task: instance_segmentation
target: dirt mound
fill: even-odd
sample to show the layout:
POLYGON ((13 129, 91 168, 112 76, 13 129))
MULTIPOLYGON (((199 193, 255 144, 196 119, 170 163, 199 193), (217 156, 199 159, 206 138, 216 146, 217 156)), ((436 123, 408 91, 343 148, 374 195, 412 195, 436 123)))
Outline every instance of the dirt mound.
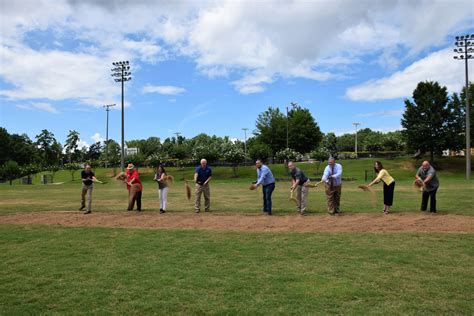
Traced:
POLYGON ((387 216, 376 214, 345 214, 337 216, 322 215, 306 216, 291 215, 279 216, 247 215, 230 215, 206 213, 197 214, 191 213, 170 214, 144 213, 129 212, 125 213, 94 213, 87 215, 77 212, 38 212, 34 213, 19 213, 0 215, 0 224, 41 225, 49 225, 71 227, 110 227, 160 229, 195 229, 229 231, 282 232, 474 232, 474 216, 419 214, 392 214, 387 216))

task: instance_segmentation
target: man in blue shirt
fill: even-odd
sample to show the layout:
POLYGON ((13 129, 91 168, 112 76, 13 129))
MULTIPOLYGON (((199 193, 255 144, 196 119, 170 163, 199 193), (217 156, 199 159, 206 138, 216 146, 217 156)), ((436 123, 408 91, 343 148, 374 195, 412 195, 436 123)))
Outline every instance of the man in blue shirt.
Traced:
POLYGON ((328 161, 328 165, 325 169, 321 181, 325 182, 326 189, 326 193, 328 205, 328 213, 332 215, 339 214, 340 212, 340 202, 342 181, 342 166, 336 163, 334 158, 332 156, 328 161))
POLYGON ((196 198, 195 203, 195 212, 198 213, 200 212, 201 199, 201 195, 204 194, 205 206, 205 212, 210 212, 210 193, 209 182, 212 178, 212 172, 211 168, 207 166, 207 159, 201 159, 200 164, 195 170, 194 177, 195 184, 196 188, 195 195, 196 198))
POLYGON ((257 174, 257 178, 256 187, 262 185, 263 197, 263 210, 264 214, 268 215, 272 215, 272 199, 271 201, 272 194, 275 188, 275 179, 271 171, 265 164, 264 166, 261 160, 256 160, 257 174))

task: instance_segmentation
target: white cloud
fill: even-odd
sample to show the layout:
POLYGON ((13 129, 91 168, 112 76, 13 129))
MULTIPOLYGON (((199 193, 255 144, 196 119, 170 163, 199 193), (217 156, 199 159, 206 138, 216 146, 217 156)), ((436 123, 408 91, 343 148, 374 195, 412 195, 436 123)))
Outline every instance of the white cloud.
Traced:
POLYGON ((167 95, 178 95, 183 93, 187 90, 181 87, 171 86, 159 86, 147 85, 142 89, 142 93, 157 93, 167 95))
POLYGON ((2 52, 0 75, 6 82, 14 86, 14 88, 0 90, 0 95, 13 100, 32 99, 45 99, 54 100, 77 99, 84 103, 99 106, 108 100, 113 101, 113 91, 119 91, 110 78, 110 71, 107 66, 109 64, 108 59, 81 53, 74 53, 56 50, 48 51, 37 51, 21 45, 11 46, 1 46, 2 52))
POLYGON ((409 48, 412 54, 422 51, 428 47, 435 45, 442 45, 446 43, 445 36, 451 32, 457 32, 462 31, 473 26, 473 17, 474 11, 472 1, 468 0, 428 0, 423 1, 399 1, 396 12, 395 17, 399 24, 401 42, 409 48))
POLYGON ((452 49, 445 49, 432 53, 424 58, 413 63, 404 69, 395 73, 390 76, 375 80, 371 80, 350 88, 346 92, 346 96, 355 101, 373 101, 407 97, 411 96, 419 81, 437 81, 442 85, 446 86, 450 92, 458 92, 462 89, 464 77, 464 67, 463 63, 453 59, 452 49))
POLYGON ((374 127, 370 129, 377 132, 381 132, 383 133, 399 131, 403 130, 403 128, 400 123, 399 125, 386 126, 380 127, 374 127))
POLYGON ((48 103, 33 103, 29 104, 20 104, 15 106, 18 108, 28 110, 34 110, 34 109, 43 111, 56 114, 57 113, 58 113, 57 109, 50 104, 48 103))
POLYGON ((105 139, 99 134, 101 133, 96 132, 92 137, 91 135, 91 140, 95 143, 99 142, 103 142, 105 139))
POLYGON ((90 147, 88 143, 85 141, 81 139, 79 139, 79 141, 77 143, 78 148, 81 149, 85 147, 85 148, 89 148, 90 147))
POLYGON ((357 114, 356 117, 387 117, 400 116, 405 112, 402 110, 385 110, 383 111, 373 112, 357 114))
POLYGON ((261 92, 265 90, 263 84, 273 82, 271 76, 263 74, 251 73, 240 79, 236 81, 232 82, 232 84, 235 88, 238 91, 242 94, 249 94, 261 92))
MULTIPOLYGON (((112 101, 115 94, 107 65, 114 60, 126 59, 148 63, 154 63, 177 56, 184 56, 193 60, 198 70, 209 77, 232 77, 231 84, 242 94, 261 92, 270 84, 281 78, 303 78, 320 81, 345 77, 340 68, 358 63, 367 55, 387 69, 396 69, 401 63, 396 53, 410 51, 408 58, 415 59, 418 53, 437 45, 446 45, 446 35, 472 27, 472 10, 462 9, 472 7, 470 0, 457 0, 407 1, 403 0, 375 1, 364 0, 358 1, 337 0, 331 1, 152 1, 37 0, 2 1, 0 13, 2 24, 0 47, 5 54, 1 58, 0 77, 14 87, 1 91, 1 95, 14 99, 44 98, 53 100, 78 99, 85 103, 97 105, 112 101), (45 43, 42 49, 29 47, 27 36, 30 31, 47 31, 54 34, 50 49, 45 43), (73 39, 77 45, 67 51, 64 39, 73 39)), ((133 67, 134 76, 140 68, 133 67)))

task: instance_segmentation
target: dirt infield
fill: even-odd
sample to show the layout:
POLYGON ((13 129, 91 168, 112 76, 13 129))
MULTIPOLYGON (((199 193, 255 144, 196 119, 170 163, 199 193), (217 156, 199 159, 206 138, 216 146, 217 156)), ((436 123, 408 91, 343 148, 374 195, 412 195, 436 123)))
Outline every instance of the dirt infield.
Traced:
POLYGON ((292 215, 279 216, 209 214, 204 213, 198 214, 191 213, 167 214, 129 212, 125 213, 94 213, 87 215, 77 212, 37 212, 35 213, 20 213, 0 215, 0 224, 41 225, 48 225, 70 227, 109 227, 132 228, 161 229, 193 229, 227 231, 278 232, 474 232, 474 216, 418 214, 392 214, 387 216, 376 214, 345 214, 337 216, 321 215, 304 216, 292 215))

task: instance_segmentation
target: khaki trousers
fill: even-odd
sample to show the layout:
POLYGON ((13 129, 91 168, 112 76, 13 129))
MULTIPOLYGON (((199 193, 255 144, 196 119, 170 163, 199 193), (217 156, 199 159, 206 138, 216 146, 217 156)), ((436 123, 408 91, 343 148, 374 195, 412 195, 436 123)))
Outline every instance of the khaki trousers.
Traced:
POLYGON ((338 213, 340 210, 340 205, 341 189, 342 185, 336 186, 332 186, 332 187, 328 184, 326 182, 325 188, 326 186, 326 193, 328 205, 328 212, 331 214, 338 213))
POLYGON ((93 184, 87 185, 83 184, 82 188, 81 201, 81 205, 82 207, 86 207, 86 194, 87 196, 87 206, 86 210, 91 212, 92 194, 93 188, 93 184))
POLYGON ((196 184, 195 187, 196 187, 195 194, 195 209, 196 211, 200 211, 201 203, 201 195, 204 194, 205 206, 205 210, 207 213, 210 209, 210 189, 209 184, 204 185, 196 184))
MULTIPOLYGON (((296 189, 296 197, 297 211, 301 213, 304 213, 306 209, 309 190, 309 188, 303 184, 304 185, 298 185, 296 189)), ((310 183, 309 179, 305 184, 310 183)))
POLYGON ((141 211, 141 204, 142 190, 140 190, 140 185, 138 184, 132 184, 129 191, 129 201, 127 210, 133 210, 136 201, 138 211, 141 211))

